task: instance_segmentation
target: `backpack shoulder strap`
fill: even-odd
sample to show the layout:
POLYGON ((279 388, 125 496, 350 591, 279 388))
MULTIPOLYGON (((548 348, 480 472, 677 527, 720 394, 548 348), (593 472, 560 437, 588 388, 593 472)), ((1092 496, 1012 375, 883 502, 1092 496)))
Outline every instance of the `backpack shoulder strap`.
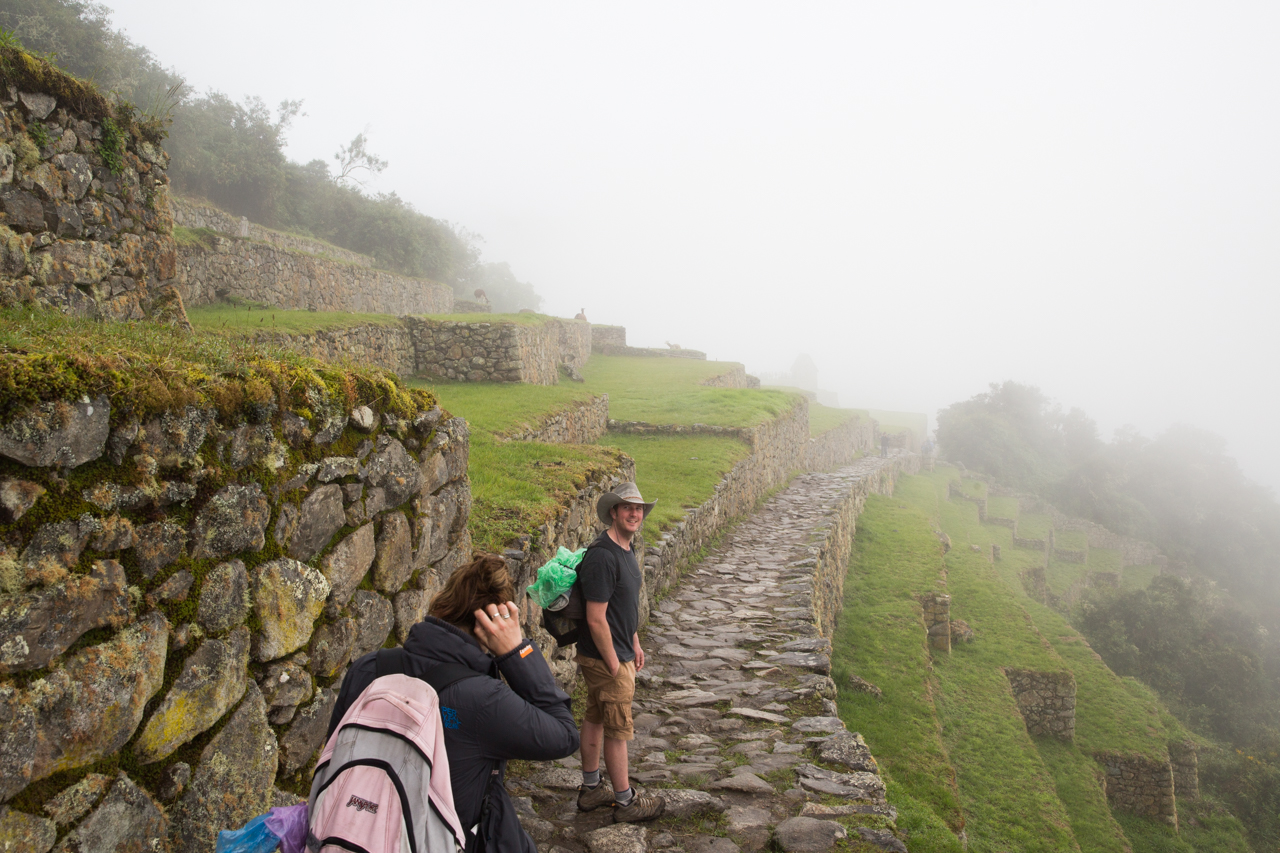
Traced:
MULTIPOLYGON (((478 672, 463 664, 445 663, 430 668, 422 677, 438 694, 453 684, 471 677, 484 677, 483 673, 478 672)), ((377 652, 375 664, 375 678, 393 674, 409 674, 407 668, 406 653, 402 646, 390 649, 381 649, 377 652)))
POLYGON ((472 677, 485 677, 483 673, 478 672, 462 664, 440 664, 430 669, 423 678, 435 689, 438 694, 453 684, 472 677))

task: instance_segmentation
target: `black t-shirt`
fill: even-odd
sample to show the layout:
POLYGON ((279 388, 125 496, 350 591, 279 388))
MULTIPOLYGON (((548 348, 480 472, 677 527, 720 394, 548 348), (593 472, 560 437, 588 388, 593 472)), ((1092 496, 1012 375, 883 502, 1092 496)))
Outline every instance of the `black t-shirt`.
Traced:
MULTIPOLYGON (((639 595, 642 583, 642 577, 634 552, 620 548, 605 530, 589 547, 577 570, 584 597, 588 602, 607 602, 606 617, 616 655, 621 663, 635 659, 632 639, 638 628, 639 595)), ((578 652, 591 658, 603 659, 588 628, 584 627, 578 639, 578 652)))

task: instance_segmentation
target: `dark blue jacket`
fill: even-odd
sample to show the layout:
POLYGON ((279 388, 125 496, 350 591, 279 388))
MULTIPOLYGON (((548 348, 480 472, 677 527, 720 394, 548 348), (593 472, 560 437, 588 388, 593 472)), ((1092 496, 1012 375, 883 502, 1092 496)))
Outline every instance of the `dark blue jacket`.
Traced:
MULTIPOLYGON (((404 645, 407 675, 423 677, 430 668, 443 663, 462 664, 488 677, 468 678, 455 682, 441 691, 440 700, 455 808, 463 827, 469 831, 479 820, 487 787, 491 793, 490 811, 482 833, 487 853, 536 853, 535 843, 523 830, 503 784, 508 759, 551 760, 568 756, 579 748, 579 734, 572 715, 570 698, 558 687, 538 647, 526 638, 514 651, 495 659, 482 651, 477 640, 456 627, 430 616, 412 627, 404 645)), ((329 725, 329 737, 349 706, 375 678, 376 652, 357 659, 344 679, 329 725)))

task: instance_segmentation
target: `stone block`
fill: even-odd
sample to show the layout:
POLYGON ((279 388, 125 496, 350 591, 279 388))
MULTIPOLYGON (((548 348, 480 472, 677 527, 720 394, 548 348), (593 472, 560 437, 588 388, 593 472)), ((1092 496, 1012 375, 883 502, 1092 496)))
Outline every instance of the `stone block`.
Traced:
POLYGON ((300 648, 310 639, 313 623, 320 614, 330 590, 329 583, 319 571, 290 558, 281 558, 259 566, 255 572, 253 584, 254 611, 258 617, 261 627, 254 639, 254 657, 260 661, 275 660, 300 648))
POLYGON ((70 576, 56 584, 31 593, 0 597, 0 637, 4 638, 0 648, 0 675, 45 667, 87 631, 102 627, 120 627, 129 620, 130 610, 124 571, 120 564, 112 560, 96 561, 91 574, 70 576))

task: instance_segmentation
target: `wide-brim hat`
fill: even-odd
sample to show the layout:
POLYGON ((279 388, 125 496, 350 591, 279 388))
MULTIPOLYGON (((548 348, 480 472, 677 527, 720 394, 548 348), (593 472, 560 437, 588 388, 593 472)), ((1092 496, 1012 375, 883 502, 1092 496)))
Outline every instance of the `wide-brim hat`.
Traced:
POLYGON ((597 514, 602 523, 610 527, 613 522, 609 512, 613 507, 621 503, 629 503, 643 506, 643 514, 646 518, 657 502, 645 502, 638 488, 634 482, 626 482, 618 486, 613 490, 602 495, 597 504, 597 514))

